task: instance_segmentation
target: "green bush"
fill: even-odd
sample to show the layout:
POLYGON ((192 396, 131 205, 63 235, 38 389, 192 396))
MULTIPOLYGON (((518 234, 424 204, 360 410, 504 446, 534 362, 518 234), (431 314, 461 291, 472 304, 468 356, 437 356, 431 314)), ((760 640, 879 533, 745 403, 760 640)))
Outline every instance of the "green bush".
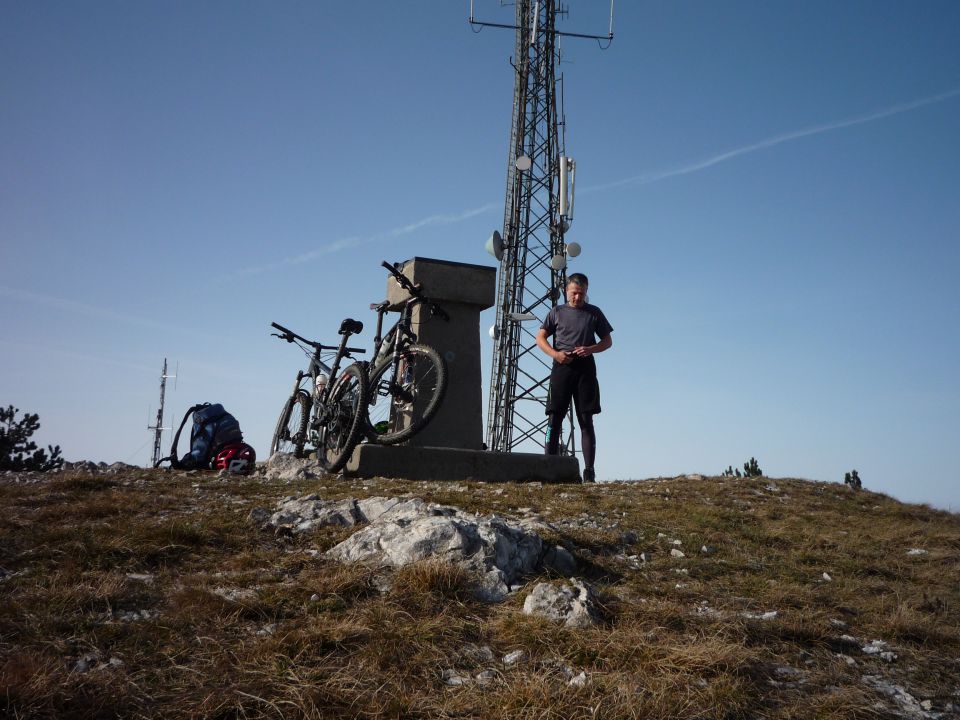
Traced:
POLYGON ((40 449, 30 438, 40 427, 38 414, 25 414, 21 420, 15 419, 20 410, 11 405, 6 408, 0 408, 0 470, 25 471, 46 471, 59 469, 64 464, 59 446, 48 446, 47 450, 40 449))
POLYGON ((729 477, 760 477, 763 473, 758 464, 757 460, 752 456, 749 461, 744 463, 743 468, 743 472, 741 473, 740 469, 734 469, 732 465, 722 472, 722 476, 729 477))

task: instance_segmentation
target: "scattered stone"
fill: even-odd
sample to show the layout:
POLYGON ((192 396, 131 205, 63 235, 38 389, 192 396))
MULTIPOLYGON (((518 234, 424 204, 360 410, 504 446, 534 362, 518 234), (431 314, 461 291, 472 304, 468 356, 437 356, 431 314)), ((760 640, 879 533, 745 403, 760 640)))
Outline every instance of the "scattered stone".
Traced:
POLYGON ((716 549, 710 546, 702 545, 700 552, 706 555, 712 555, 716 553, 716 549))
POLYGON ((154 581, 154 575, 147 573, 127 573, 126 577, 131 580, 141 582, 152 585, 154 581))
POLYGON ((580 673, 572 678, 568 682, 569 687, 584 687, 587 683, 587 677, 585 672, 581 671, 580 673))
POLYGON ((848 629, 849 625, 845 621, 838 619, 833 618, 829 621, 831 626, 839 629, 844 630, 848 629))
POLYGON ((496 676, 496 671, 489 669, 480 672, 474 676, 474 680, 481 685, 486 685, 493 681, 496 676))
POLYGON ((928 552, 927 550, 920 548, 913 548, 908 550, 906 554, 908 556, 918 556, 927 554, 928 552))
POLYGON ((87 673, 95 664, 99 662, 98 656, 94 653, 87 653, 79 658, 74 665, 73 671, 77 673, 87 673))
POLYGON ((827 582, 831 582, 832 578, 827 572, 823 572, 822 576, 821 576, 823 581, 827 582))
POLYGON ((248 521, 259 526, 264 526, 269 522, 271 514, 268 510, 264 508, 256 507, 251 510, 248 515, 248 521))
POLYGON ((230 602, 238 603, 249 602, 256 599, 256 590, 249 588, 230 588, 218 587, 211 590, 212 593, 230 602))
POLYGON ((709 606, 709 601, 705 600, 699 603, 695 608, 694 611, 696 615, 705 616, 714 616, 719 614, 717 610, 709 606))
POLYGON ((272 636, 276 633, 277 625, 273 623, 271 623, 264 626, 256 632, 256 635, 261 637, 272 636))
POLYGON ((469 678, 462 676, 455 670, 451 668, 443 670, 442 677, 445 684, 452 687, 457 687, 466 684, 469 680, 469 678))
POLYGON ((515 665, 525 658, 526 654, 524 650, 515 650, 503 656, 502 661, 503 665, 507 667, 511 667, 515 665))
POLYGON ((888 645, 887 641, 877 640, 873 640, 861 647, 862 653, 870 655, 877 655, 887 662, 894 662, 899 657, 896 653, 887 649, 888 645))
POLYGON ((112 657, 104 663, 97 652, 89 652, 82 655, 76 662, 73 667, 73 672, 81 674, 93 671, 99 671, 113 669, 117 669, 124 666, 124 661, 116 656, 112 657))
POLYGON ((942 716, 931 712, 932 706, 926 707, 920 702, 903 687, 889 682, 881 677, 872 675, 865 675, 862 679, 863 683, 893 700, 906 714, 906 717, 915 718, 938 718, 942 716))
POLYGON ((143 470, 143 468, 122 462, 116 462, 109 464, 102 462, 97 463, 87 460, 72 462, 65 462, 59 471, 63 473, 86 474, 100 474, 115 475, 132 471, 136 471, 143 470))
POLYGON ((300 459, 289 453, 275 453, 267 462, 264 477, 268 480, 274 480, 291 481, 317 478, 325 474, 317 461, 308 459, 300 459))
POLYGON ((685 554, 681 551, 675 548, 673 548, 670 553, 672 557, 677 558, 684 558, 685 554))
POLYGON ((479 646, 472 643, 466 643, 456 655, 456 660, 466 663, 479 664, 491 663, 495 661, 495 656, 492 650, 489 646, 479 646))
POLYGON ((778 611, 775 610, 762 613, 745 612, 741 614, 744 618, 753 620, 770 621, 776 619, 778 615, 778 611))
POLYGON ((675 539, 671 541, 671 544, 678 547, 682 545, 682 541, 678 540, 679 539, 675 539))
POLYGON ((523 612, 528 615, 536 615, 563 622, 566 627, 587 627, 600 622, 600 614, 592 588, 580 579, 576 578, 559 586, 543 583, 538 583, 524 601, 523 612))

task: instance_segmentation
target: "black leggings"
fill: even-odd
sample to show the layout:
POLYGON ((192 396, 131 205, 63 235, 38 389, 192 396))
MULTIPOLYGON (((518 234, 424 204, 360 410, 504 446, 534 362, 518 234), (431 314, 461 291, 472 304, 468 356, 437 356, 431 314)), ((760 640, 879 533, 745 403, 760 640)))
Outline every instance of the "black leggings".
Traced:
MULTIPOLYGON (((592 470, 594 466, 596 450, 596 436, 593 421, 593 414, 578 414, 577 418, 581 431, 581 440, 585 469, 592 470)), ((559 445, 561 438, 563 421, 567 413, 550 413, 545 452, 549 455, 559 455, 559 445)))

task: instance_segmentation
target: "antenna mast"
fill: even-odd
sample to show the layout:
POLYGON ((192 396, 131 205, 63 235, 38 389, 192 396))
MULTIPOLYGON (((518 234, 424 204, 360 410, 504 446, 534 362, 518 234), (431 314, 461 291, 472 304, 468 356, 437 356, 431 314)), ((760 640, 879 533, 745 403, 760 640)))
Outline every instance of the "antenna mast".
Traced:
MULTIPOLYGON (((604 36, 557 32, 556 18, 567 13, 556 0, 516 0, 515 25, 475 21, 472 0, 469 21, 472 26, 515 29, 515 56, 510 60, 515 72, 514 105, 508 159, 503 235, 495 233, 488 246, 501 263, 498 284, 495 325, 491 329, 494 347, 488 403, 486 443, 489 450, 510 452, 528 440, 539 444, 548 424, 545 412, 551 366, 535 344, 540 322, 563 294, 566 278, 566 260, 579 254, 579 245, 565 243, 564 236, 572 220, 572 177, 575 165, 564 149, 562 96, 558 99, 559 36, 567 36, 611 41, 613 4, 611 0, 609 33, 604 36)), ((575 452, 571 407, 566 453, 575 452)))
POLYGON ((161 457, 161 445, 162 431, 172 429, 163 427, 162 422, 164 411, 166 380, 169 378, 176 378, 176 375, 167 375, 168 366, 167 359, 165 358, 161 375, 160 392, 160 402, 156 419, 156 423, 153 427, 148 425, 147 430, 154 430, 154 444, 152 460, 150 468, 156 466, 161 457))

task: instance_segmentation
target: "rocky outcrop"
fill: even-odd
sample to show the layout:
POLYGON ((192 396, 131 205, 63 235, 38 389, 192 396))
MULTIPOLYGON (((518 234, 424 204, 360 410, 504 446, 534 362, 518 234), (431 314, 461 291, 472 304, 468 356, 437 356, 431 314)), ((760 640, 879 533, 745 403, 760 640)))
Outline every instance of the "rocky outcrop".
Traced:
POLYGON ((505 598, 514 584, 523 577, 547 568, 564 575, 576 571, 576 559, 563 548, 545 543, 537 531, 548 526, 531 521, 512 521, 496 515, 480 517, 453 507, 427 503, 422 500, 377 497, 361 500, 352 499, 325 501, 314 494, 301 498, 285 498, 268 518, 263 510, 251 511, 251 519, 261 525, 294 533, 304 533, 319 527, 333 525, 348 527, 363 524, 367 525, 325 553, 328 557, 344 563, 359 562, 378 566, 398 567, 429 559, 449 562, 468 569, 479 579, 474 590, 479 598, 490 601, 499 601, 505 598))

